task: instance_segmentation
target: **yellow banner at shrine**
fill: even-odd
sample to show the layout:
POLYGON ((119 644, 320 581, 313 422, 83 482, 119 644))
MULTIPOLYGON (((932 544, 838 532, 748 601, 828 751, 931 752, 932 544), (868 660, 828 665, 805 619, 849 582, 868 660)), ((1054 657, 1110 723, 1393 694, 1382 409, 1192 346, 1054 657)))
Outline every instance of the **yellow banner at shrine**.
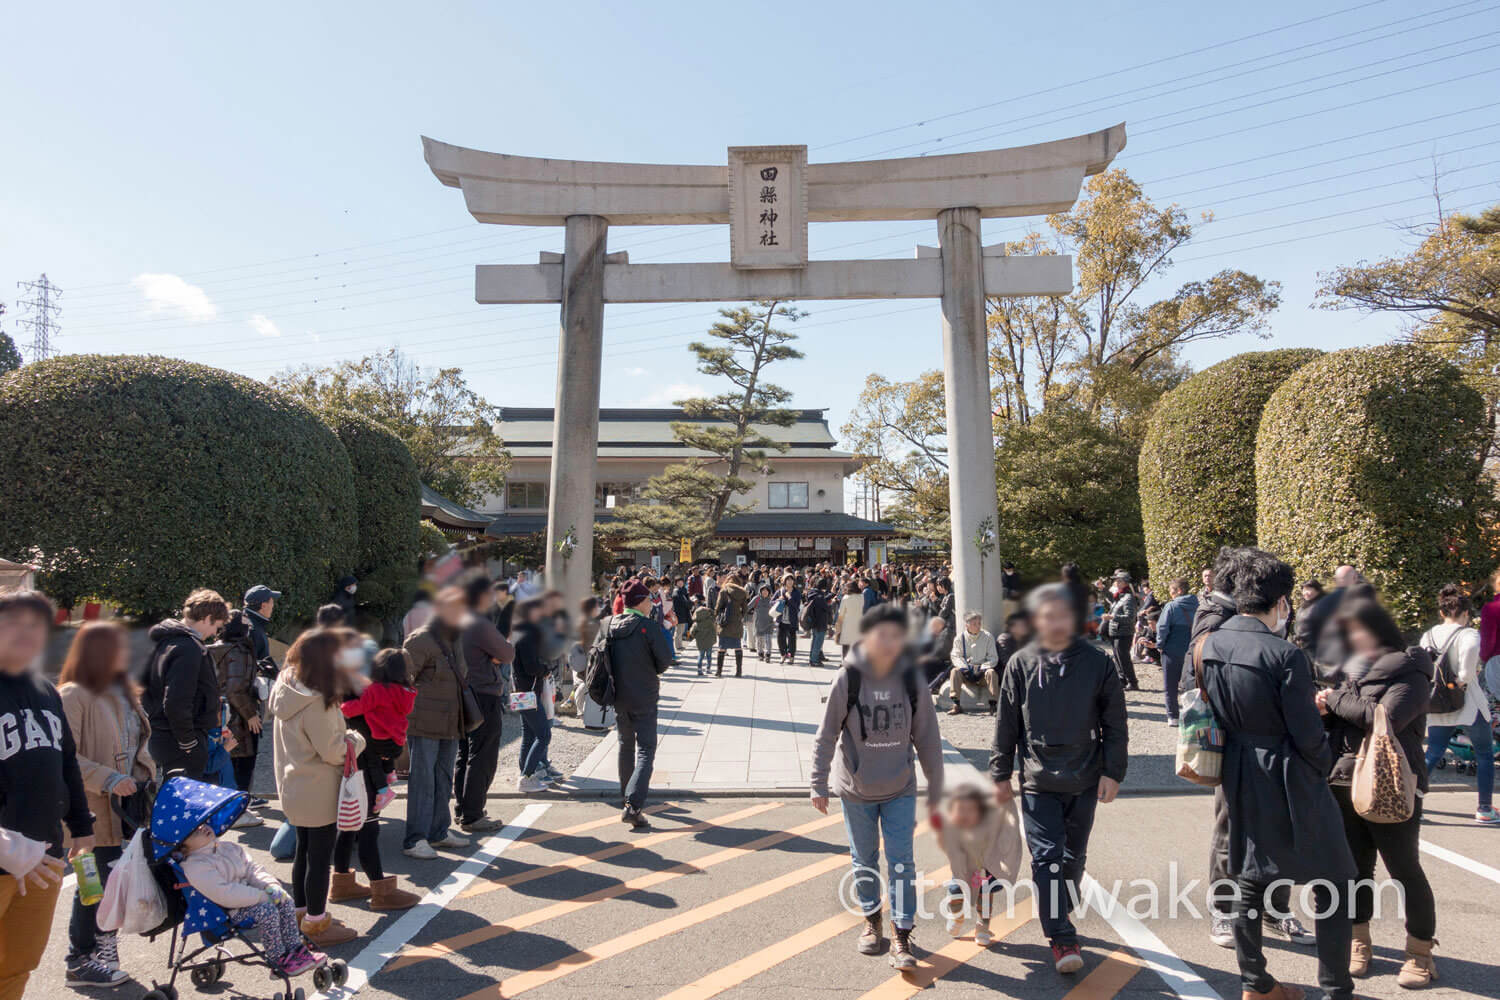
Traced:
POLYGON ((687 563, 691 561, 692 557, 692 549, 691 540, 687 538, 682 538, 680 548, 678 561, 681 563, 687 563))

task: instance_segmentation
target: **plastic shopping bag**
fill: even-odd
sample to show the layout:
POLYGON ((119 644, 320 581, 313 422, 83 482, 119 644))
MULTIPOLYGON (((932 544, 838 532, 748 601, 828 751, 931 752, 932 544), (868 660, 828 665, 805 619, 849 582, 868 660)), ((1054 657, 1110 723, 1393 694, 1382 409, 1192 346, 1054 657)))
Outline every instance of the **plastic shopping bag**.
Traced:
POLYGON ((134 836, 111 871, 96 916, 98 926, 105 931, 120 931, 130 934, 146 934, 162 924, 168 916, 166 900, 151 870, 144 843, 145 830, 140 830, 134 836))
POLYGON ((556 718, 556 684, 553 678, 549 676, 543 681, 543 690, 539 698, 541 705, 548 720, 556 718))
POLYGON ((368 791, 363 772, 358 766, 353 741, 346 738, 346 754, 339 789, 336 818, 338 831, 351 832, 361 830, 368 816, 368 791))
POLYGON ((1176 753, 1176 772, 1178 776, 1196 784, 1213 787, 1222 783, 1224 736, 1206 699, 1199 690, 1191 690, 1182 697, 1179 720, 1179 735, 1176 753))

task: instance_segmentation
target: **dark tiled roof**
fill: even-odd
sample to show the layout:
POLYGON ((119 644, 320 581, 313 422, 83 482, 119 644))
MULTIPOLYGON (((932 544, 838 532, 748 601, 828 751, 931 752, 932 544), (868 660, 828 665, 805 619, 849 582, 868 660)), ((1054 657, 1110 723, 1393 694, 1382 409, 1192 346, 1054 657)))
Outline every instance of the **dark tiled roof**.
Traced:
MULTIPOLYGON (((842 513, 778 512, 743 514, 722 519, 717 534, 722 537, 818 536, 890 537, 899 532, 892 526, 842 513)), ((505 513, 493 518, 486 533, 496 537, 539 533, 546 530, 546 515, 539 513, 505 513)), ((614 519, 610 512, 596 513, 596 523, 605 523, 614 519)))
POLYGON ((444 497, 423 483, 422 490, 421 515, 444 527, 475 530, 485 529, 492 520, 491 516, 474 511, 444 497))

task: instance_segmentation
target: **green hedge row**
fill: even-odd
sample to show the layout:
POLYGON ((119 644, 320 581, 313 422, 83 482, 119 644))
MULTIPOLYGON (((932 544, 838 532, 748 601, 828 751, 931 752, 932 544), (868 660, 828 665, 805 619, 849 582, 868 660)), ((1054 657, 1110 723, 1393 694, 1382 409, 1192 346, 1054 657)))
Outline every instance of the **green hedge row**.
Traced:
POLYGON ((1200 570, 1210 564, 1220 545, 1246 545, 1256 543, 1256 474, 1252 455, 1264 405, 1291 374, 1323 353, 1312 349, 1289 349, 1239 354, 1198 373, 1160 398, 1149 417, 1139 459, 1141 513, 1151 577, 1165 593, 1165 583, 1176 576, 1196 581, 1200 570))
POLYGON ((1480 469, 1480 446, 1486 434, 1484 401, 1452 364, 1413 344, 1343 350, 1306 364, 1290 376, 1266 403, 1256 440, 1255 473, 1258 484, 1257 529, 1259 544, 1292 563, 1300 575, 1326 577, 1342 562, 1364 571, 1404 629, 1414 629, 1431 621, 1437 589, 1480 559, 1479 528, 1490 516, 1495 491, 1480 469))
POLYGON ((401 614, 417 582, 420 533, 421 482, 415 462, 405 443, 384 425, 351 410, 334 413, 327 420, 348 454, 353 466, 358 525, 358 540, 353 572, 360 577, 359 602, 381 619, 401 614))
POLYGON ((246 586, 264 582, 285 593, 277 618, 308 615, 326 598, 339 576, 382 559, 380 539, 389 533, 392 559, 414 561, 417 503, 410 455, 396 455, 391 435, 359 418, 340 423, 353 446, 346 446, 311 410, 260 383, 224 371, 164 357, 73 355, 38 363, 0 377, 0 460, 7 486, 0 494, 0 556, 40 563, 42 586, 64 605, 86 598, 108 599, 129 613, 151 618, 174 612, 194 587, 212 586, 236 604, 246 586))

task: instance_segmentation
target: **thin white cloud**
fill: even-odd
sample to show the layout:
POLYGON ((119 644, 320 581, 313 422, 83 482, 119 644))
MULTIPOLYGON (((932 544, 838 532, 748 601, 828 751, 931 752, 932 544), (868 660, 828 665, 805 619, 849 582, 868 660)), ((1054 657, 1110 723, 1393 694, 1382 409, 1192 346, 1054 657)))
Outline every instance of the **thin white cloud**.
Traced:
POLYGON ((640 367, 631 367, 624 370, 624 375, 631 377, 639 377, 647 374, 647 369, 640 367))
POLYGON ((680 400, 690 398, 706 397, 710 394, 707 389, 698 385, 677 383, 664 386, 640 399, 636 405, 647 406, 666 406, 673 405, 680 400))
POLYGON ((249 317, 248 324, 254 331, 262 336, 274 338, 281 336, 281 332, 274 322, 264 315, 257 313, 249 317))
POLYGON ((204 322, 216 319, 218 312, 217 307, 201 288, 187 282, 178 275, 161 273, 144 273, 135 277, 132 282, 133 286, 140 290, 145 300, 148 314, 171 313, 196 322, 204 322))

